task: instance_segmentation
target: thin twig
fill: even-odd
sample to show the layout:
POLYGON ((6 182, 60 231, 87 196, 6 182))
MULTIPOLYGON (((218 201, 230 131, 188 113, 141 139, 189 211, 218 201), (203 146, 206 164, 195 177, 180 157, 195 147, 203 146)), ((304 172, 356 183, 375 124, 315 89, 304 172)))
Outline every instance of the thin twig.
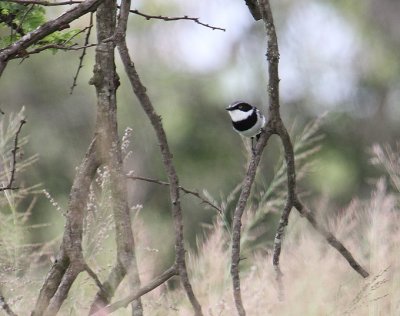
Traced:
POLYGON ((22 57, 26 58, 27 55, 30 55, 39 53, 45 50, 52 49, 57 49, 65 51, 72 51, 85 50, 88 48, 97 46, 97 44, 90 44, 81 46, 77 46, 77 44, 74 44, 70 46, 67 46, 59 44, 49 44, 42 46, 30 51, 26 51, 23 55, 24 56, 17 56, 13 58, 18 58, 22 57))
MULTIPOLYGON (((80 71, 83 67, 83 61, 84 57, 86 54, 86 47, 82 50, 82 53, 79 58, 79 63, 75 76, 74 76, 72 85, 70 89, 70 94, 72 95, 74 88, 77 84, 76 84, 80 71)), ((89 26, 87 27, 87 31, 85 39, 84 46, 88 46, 91 31, 93 26, 93 12, 90 13, 90 17, 89 26)))
POLYGON ((157 19, 165 21, 171 21, 186 20, 195 22, 195 23, 211 29, 214 30, 220 30, 225 32, 227 30, 225 29, 220 27, 212 26, 208 24, 202 22, 197 18, 187 16, 175 17, 170 17, 158 15, 152 15, 146 14, 141 12, 136 9, 132 9, 134 10, 130 10, 130 12, 138 15, 143 17, 147 20, 153 19, 157 19))
MULTIPOLYGON (((223 214, 223 210, 219 207, 205 198, 201 196, 198 192, 191 190, 181 186, 179 186, 179 189, 185 193, 190 194, 196 197, 202 201, 202 203, 206 204, 214 209, 221 215, 223 214)), ((162 181, 157 179, 153 179, 139 176, 127 175, 128 178, 134 180, 140 180, 158 184, 168 186, 171 184, 168 182, 162 181)))
POLYGON ((150 283, 145 286, 141 287, 140 289, 128 296, 107 306, 91 315, 94 316, 107 315, 121 308, 126 307, 130 303, 135 300, 158 287, 174 276, 178 275, 178 270, 175 265, 165 271, 159 276, 151 281, 150 283))
POLYGON ((26 122, 24 119, 22 119, 15 135, 14 142, 14 146, 11 152, 12 152, 11 171, 10 179, 8 185, 5 187, 0 188, 0 191, 9 190, 14 190, 19 188, 12 186, 15 179, 16 165, 16 157, 18 149, 19 149, 18 144, 19 135, 21 131, 22 127, 26 122))

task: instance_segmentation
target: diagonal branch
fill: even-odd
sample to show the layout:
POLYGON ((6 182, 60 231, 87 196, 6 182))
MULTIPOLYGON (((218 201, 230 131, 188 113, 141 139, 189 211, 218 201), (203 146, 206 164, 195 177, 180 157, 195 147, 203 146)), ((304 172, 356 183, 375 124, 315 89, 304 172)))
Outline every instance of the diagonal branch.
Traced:
POLYGON ((126 42, 126 30, 131 0, 126 0, 121 3, 120 21, 115 38, 121 59, 131 84, 133 90, 150 121, 156 134, 160 147, 163 162, 170 185, 170 198, 175 231, 175 242, 176 264, 182 284, 197 316, 203 315, 200 304, 195 296, 189 280, 186 266, 185 253, 183 234, 183 219, 180 198, 179 181, 172 159, 172 154, 170 151, 166 135, 161 121, 161 117, 157 114, 142 82, 130 57, 126 42))
POLYGON ((178 270, 175 265, 165 271, 159 276, 146 285, 142 287, 135 292, 128 296, 114 303, 109 305, 98 311, 91 316, 98 316, 110 314, 119 309, 125 307, 130 303, 135 300, 158 287, 167 281, 174 276, 179 275, 178 270))
POLYGON ((306 208, 300 200, 296 197, 294 202, 294 206, 303 217, 304 215, 309 222, 314 228, 316 230, 325 238, 327 242, 341 254, 348 262, 352 268, 364 278, 368 278, 369 274, 354 258, 353 256, 348 250, 332 233, 328 231, 321 225, 317 221, 314 214, 310 210, 306 208))
POLYGON ((95 137, 91 143, 75 177, 71 190, 69 201, 66 226, 62 242, 59 253, 49 272, 41 289, 32 316, 43 315, 47 312, 52 313, 56 313, 67 296, 70 287, 76 278, 78 274, 84 270, 85 265, 82 253, 81 243, 82 241, 84 210, 86 206, 90 185, 100 164, 97 152, 97 141, 95 137))
MULTIPOLYGON (((190 190, 184 187, 180 186, 179 185, 179 189, 183 192, 187 194, 190 194, 196 197, 202 201, 202 203, 203 203, 209 206, 214 209, 221 215, 223 214, 223 210, 219 207, 207 199, 203 197, 197 192, 193 190, 190 190)), ((160 181, 160 180, 143 177, 130 175, 127 175, 128 178, 134 180, 140 180, 158 184, 168 186, 171 184, 169 183, 164 181, 160 181)))

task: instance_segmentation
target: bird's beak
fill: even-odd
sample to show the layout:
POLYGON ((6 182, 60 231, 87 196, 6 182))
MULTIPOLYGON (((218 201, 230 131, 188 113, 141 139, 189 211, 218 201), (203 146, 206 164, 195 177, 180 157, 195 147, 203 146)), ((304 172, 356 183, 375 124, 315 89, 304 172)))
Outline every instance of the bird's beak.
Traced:
POLYGON ((225 108, 227 111, 231 111, 232 110, 231 106, 229 106, 225 108))

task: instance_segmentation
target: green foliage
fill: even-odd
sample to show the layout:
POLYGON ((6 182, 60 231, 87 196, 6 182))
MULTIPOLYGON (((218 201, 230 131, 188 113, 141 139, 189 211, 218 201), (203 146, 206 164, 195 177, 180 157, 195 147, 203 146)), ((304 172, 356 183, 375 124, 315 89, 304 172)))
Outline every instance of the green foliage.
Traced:
MULTIPOLYGON (((11 44, 19 39, 26 34, 34 30, 44 23, 46 22, 46 11, 42 6, 34 5, 26 5, 10 3, 0 3, 0 48, 3 48, 11 44)), ((62 31, 57 31, 49 35, 32 47, 38 47, 49 44, 62 45, 66 45, 81 32, 76 28, 74 30, 62 31)), ((58 50, 53 49, 53 53, 58 50)))
POLYGON ((45 10, 40 6, 16 4, 12 3, 0 3, 0 26, 3 27, 8 28, 10 34, 1 36, 0 43, 1 47, 9 45, 20 38, 24 35, 32 31, 45 22, 45 10))

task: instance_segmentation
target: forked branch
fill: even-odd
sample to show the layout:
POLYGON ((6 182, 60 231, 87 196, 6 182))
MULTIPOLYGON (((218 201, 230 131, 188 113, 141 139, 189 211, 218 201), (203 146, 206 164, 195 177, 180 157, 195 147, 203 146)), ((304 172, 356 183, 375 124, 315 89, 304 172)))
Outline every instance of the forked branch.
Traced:
POLYGON ((134 93, 138 99, 140 104, 148 117, 154 130, 159 143, 162 159, 169 183, 171 206, 174 224, 175 234, 175 246, 176 264, 181 282, 192 305, 196 316, 203 315, 201 307, 194 293, 190 283, 186 266, 185 253, 183 234, 183 218, 180 197, 179 181, 172 159, 172 154, 170 150, 164 128, 160 116, 156 113, 155 109, 137 72, 134 64, 130 56, 126 42, 126 30, 131 0, 124 0, 121 4, 121 8, 119 22, 117 32, 115 36, 116 42, 120 56, 134 93))
POLYGON ((282 273, 280 269, 279 261, 285 228, 288 223, 290 213, 293 207, 306 217, 316 230, 323 235, 331 246, 338 250, 341 254, 349 263, 354 270, 364 277, 368 277, 368 272, 361 267, 347 249, 337 240, 333 234, 327 231, 317 222, 313 213, 305 208, 298 198, 296 192, 296 183, 295 162, 293 148, 290 137, 280 115, 279 90, 279 75, 278 68, 280 55, 279 54, 278 43, 269 0, 258 0, 258 7, 264 22, 267 36, 267 55, 269 78, 267 89, 269 96, 269 119, 266 130, 262 132, 261 137, 257 144, 255 152, 251 159, 246 175, 244 179, 240 196, 235 209, 233 222, 232 245, 232 254, 231 271, 233 286, 233 294, 238 314, 242 316, 246 314, 241 297, 239 271, 240 249, 241 219, 246 205, 255 176, 257 167, 261 157, 262 152, 266 145, 269 138, 272 134, 278 135, 283 145, 287 170, 287 187, 288 193, 286 203, 282 213, 275 237, 274 243, 273 264, 277 273, 277 278, 280 296, 282 297, 283 293, 282 273))

